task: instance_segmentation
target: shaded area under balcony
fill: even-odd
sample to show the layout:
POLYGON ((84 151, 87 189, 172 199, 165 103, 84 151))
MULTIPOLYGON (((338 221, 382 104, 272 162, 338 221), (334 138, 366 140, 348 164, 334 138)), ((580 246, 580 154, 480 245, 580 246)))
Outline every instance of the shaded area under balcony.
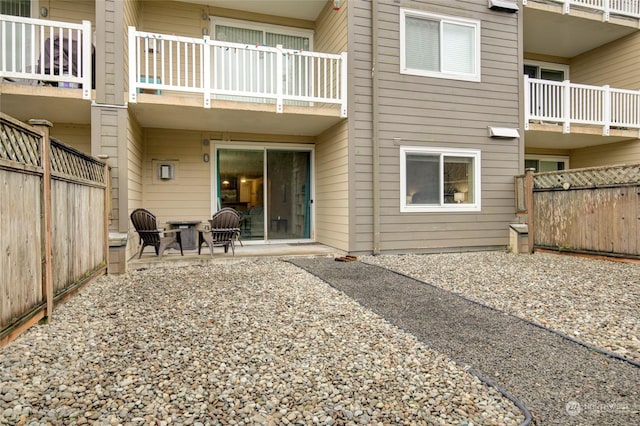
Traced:
POLYGON ((571 58, 588 51, 638 31, 640 27, 640 0, 608 0, 572 1, 555 0, 543 1, 529 0, 523 1, 524 35, 524 48, 525 52, 571 58))

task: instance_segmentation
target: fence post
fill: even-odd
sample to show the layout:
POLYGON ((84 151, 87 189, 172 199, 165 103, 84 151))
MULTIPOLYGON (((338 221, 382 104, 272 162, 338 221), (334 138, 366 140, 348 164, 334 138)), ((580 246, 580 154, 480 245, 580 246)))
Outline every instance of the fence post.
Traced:
POLYGON ((111 182, 110 169, 106 159, 104 159, 104 166, 103 177, 105 186, 104 189, 104 222, 103 226, 104 232, 104 253, 105 265, 108 271, 110 261, 109 256, 109 226, 111 206, 111 182))
POLYGON ((531 168, 527 168, 525 171, 525 195, 525 203, 527 212, 528 232, 528 250, 530 254, 533 253, 534 245, 534 210, 533 206, 534 200, 533 193, 534 181, 533 176, 535 169, 531 168))
POLYGON ((41 158, 43 171, 42 194, 42 208, 44 229, 42 233, 44 240, 44 251, 43 292, 46 303, 46 322, 50 322, 52 317, 54 299, 53 282, 52 253, 52 229, 51 206, 51 189, 50 146, 49 129, 53 126, 51 122, 41 119, 32 119, 27 122, 43 134, 43 138, 41 146, 41 158))

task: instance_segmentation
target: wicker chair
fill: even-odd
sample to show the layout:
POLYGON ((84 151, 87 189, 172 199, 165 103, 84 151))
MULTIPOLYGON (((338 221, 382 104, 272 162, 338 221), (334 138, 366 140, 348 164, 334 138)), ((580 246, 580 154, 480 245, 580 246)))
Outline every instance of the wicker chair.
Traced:
POLYGON ((205 243, 209 246, 211 255, 213 258, 213 247, 223 247, 226 254, 230 246, 234 256, 235 254, 235 243, 240 233, 240 222, 241 216, 238 212, 231 208, 224 208, 213 215, 210 221, 212 230, 199 232, 198 255, 201 251, 202 244, 205 243))
POLYGON ((140 208, 133 211, 130 216, 132 222, 136 230, 140 237, 140 244, 139 259, 143 251, 146 246, 153 246, 158 257, 162 257, 163 252, 167 249, 172 247, 180 249, 181 255, 184 255, 180 235, 180 229, 176 229, 168 230, 158 229, 156 217, 152 213, 145 209, 140 208))

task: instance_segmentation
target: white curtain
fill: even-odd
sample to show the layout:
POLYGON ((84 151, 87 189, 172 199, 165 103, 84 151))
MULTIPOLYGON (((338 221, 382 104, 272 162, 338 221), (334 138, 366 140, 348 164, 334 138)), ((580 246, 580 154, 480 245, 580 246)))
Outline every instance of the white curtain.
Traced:
POLYGON ((475 73, 475 44, 474 39, 475 35, 475 31, 474 27, 443 22, 443 50, 445 53, 443 56, 443 72, 448 72, 465 73, 470 74, 475 73))

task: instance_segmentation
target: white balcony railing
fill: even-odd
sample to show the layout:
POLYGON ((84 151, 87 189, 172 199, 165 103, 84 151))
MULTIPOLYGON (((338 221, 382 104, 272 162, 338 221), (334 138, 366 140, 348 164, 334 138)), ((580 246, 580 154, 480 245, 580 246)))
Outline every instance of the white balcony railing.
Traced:
POLYGON ((563 133, 570 133, 570 124, 580 124, 602 126, 603 130, 603 135, 608 136, 612 127, 624 129, 635 128, 640 129, 640 91, 616 89, 605 86, 593 86, 571 83, 567 80, 560 82, 529 78, 524 76, 525 130, 529 130, 529 122, 536 121, 558 123, 563 124, 563 133))
MULTIPOLYGON (((627 17, 637 18, 640 19, 640 0, 549 0, 549 1, 562 4, 563 6, 563 13, 568 14, 572 5, 585 9, 588 9, 601 12, 603 21, 609 21, 611 14, 627 17)), ((527 5, 527 0, 522 0, 523 5, 527 5)))
POLYGON ((91 99, 92 66, 91 23, 87 21, 77 24, 4 15, 0 15, 0 80, 10 81, 21 80, 50 83, 59 87, 82 88, 83 99, 91 99))
POLYGON ((346 52, 339 55, 314 52, 298 51, 286 49, 210 40, 208 36, 200 39, 136 31, 134 27, 129 27, 129 102, 137 102, 137 94, 142 91, 161 94, 165 91, 173 91, 202 94, 205 108, 210 108, 212 99, 240 100, 275 104, 277 112, 282 112, 284 105, 314 105, 318 103, 339 105, 342 117, 347 116, 347 75, 346 52))

